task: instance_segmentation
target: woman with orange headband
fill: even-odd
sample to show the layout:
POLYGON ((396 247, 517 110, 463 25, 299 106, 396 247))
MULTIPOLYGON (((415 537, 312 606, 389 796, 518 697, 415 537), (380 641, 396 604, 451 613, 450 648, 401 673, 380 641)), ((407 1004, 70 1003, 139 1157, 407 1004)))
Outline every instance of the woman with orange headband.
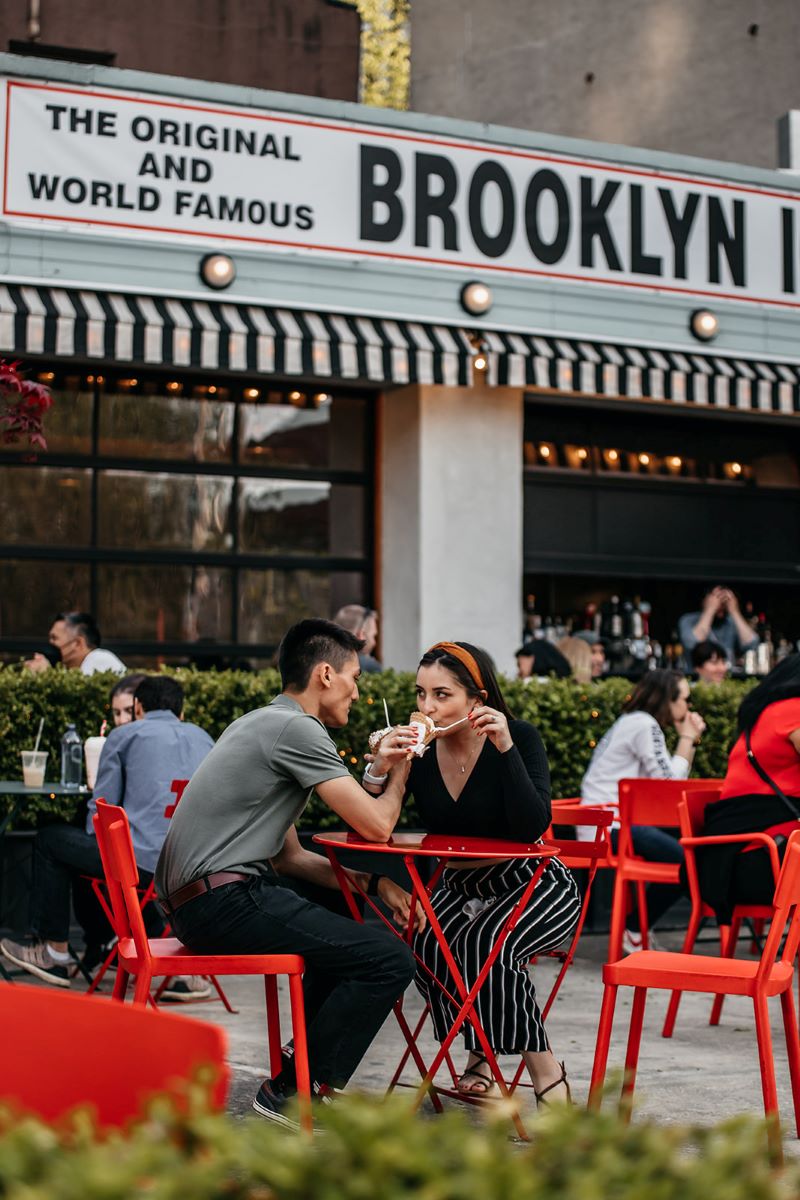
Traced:
MULTIPOLYGON (((550 823, 550 780, 546 753, 539 733, 533 725, 513 718, 502 696, 489 654, 467 643, 441 642, 425 652, 418 667, 417 706, 438 728, 455 727, 437 736, 424 756, 413 758, 406 793, 414 797, 424 827, 433 833, 503 839, 528 843, 539 839, 550 823)), ((527 963, 534 957, 559 945, 572 933, 579 917, 580 899, 574 879, 560 861, 550 861, 526 910, 503 944, 502 949, 476 999, 476 1013, 496 1054, 523 1054, 539 1103, 570 1099, 565 1070, 554 1056, 544 1029, 527 963)), ((530 859, 463 862, 446 867, 431 902, 468 988, 472 986, 506 916, 512 911, 536 867, 530 859)), ((458 1089, 472 1096, 488 1096, 496 1087, 471 1025, 463 1026, 468 1058, 458 1089)), ((415 982, 430 1006, 436 1037, 443 1042, 457 1012, 421 968, 415 982)), ((417 936, 415 949, 430 970, 453 995, 455 988, 435 938, 428 929, 417 936)), ((399 729, 383 739, 364 785, 373 790, 369 776, 379 776, 408 741, 408 730, 399 729)))

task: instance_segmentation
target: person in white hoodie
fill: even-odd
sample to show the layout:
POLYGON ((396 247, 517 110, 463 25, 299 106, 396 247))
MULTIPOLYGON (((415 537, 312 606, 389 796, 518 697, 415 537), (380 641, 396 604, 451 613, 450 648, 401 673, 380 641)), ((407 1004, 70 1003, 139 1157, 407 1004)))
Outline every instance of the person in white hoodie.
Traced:
MULTIPOLYGON (((688 682, 678 671, 655 670, 646 673, 636 686, 621 715, 604 735, 595 749, 581 785, 581 802, 587 805, 607 807, 618 813, 618 782, 628 778, 684 779, 688 777, 697 745, 705 727, 702 717, 691 710, 691 695, 688 682), (673 756, 667 749, 664 732, 671 724, 678 732, 678 742, 673 756)), ((678 863, 683 861, 683 850, 673 833, 652 826, 634 826, 632 832, 633 849, 651 861, 678 863)), ((680 895, 680 889, 670 885, 650 884, 647 889, 648 920, 651 928, 680 895)), ((636 909, 628 915, 622 949, 627 953, 643 948, 637 913, 636 909)), ((616 850, 618 825, 616 821, 611 830, 612 845, 616 850)), ((594 829, 580 830, 579 836, 592 838, 594 829)))

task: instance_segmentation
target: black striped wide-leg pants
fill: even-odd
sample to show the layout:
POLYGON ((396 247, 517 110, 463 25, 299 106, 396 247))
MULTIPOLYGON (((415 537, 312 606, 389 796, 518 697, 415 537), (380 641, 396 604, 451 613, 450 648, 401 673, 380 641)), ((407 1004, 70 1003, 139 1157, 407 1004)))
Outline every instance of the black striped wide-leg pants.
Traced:
MULTIPOLYGON (((475 1013, 495 1053, 548 1050, 549 1046, 527 964, 532 957, 555 948, 573 933, 579 917, 581 901, 576 882, 568 869, 556 859, 547 865, 521 918, 508 935, 475 1001, 475 1013)), ((522 894, 538 864, 536 860, 518 859, 472 869, 446 869, 430 901, 468 990, 476 980, 500 930, 522 894)), ((436 1039, 443 1042, 458 1012, 419 964, 414 983, 430 1007, 436 1039)), ((441 950, 429 926, 415 939, 414 950, 454 997, 458 994, 441 950)), ((480 1048, 474 1026, 467 1020, 461 1029, 468 1050, 480 1048)))

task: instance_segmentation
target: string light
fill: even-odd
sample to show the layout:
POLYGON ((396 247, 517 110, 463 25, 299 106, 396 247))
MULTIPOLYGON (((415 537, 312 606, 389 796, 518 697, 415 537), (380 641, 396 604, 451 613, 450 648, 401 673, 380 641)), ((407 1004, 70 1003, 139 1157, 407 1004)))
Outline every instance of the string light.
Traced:
POLYGON ((614 449, 610 449, 607 452, 608 461, 613 462, 617 462, 619 457, 618 451, 614 449))
POLYGON ((588 458, 588 451, 582 447, 577 450, 577 456, 579 460, 584 461, 588 458))
POLYGON ((547 460, 550 456, 551 452, 549 446, 545 445, 541 445, 539 449, 541 456, 547 460))
POLYGON ((638 456, 639 463, 643 466, 648 466, 650 463, 650 456, 645 453, 640 453, 638 456))
POLYGON ((737 476, 741 474, 743 469, 741 464, 737 462, 732 462, 730 465, 730 469, 732 474, 737 476))
POLYGON ((682 459, 678 456, 672 456, 668 458, 668 465, 673 468, 678 469, 682 466, 682 459))
POLYGON ((249 400, 255 400, 259 398, 260 394, 259 389, 252 387, 244 389, 244 397, 249 400))

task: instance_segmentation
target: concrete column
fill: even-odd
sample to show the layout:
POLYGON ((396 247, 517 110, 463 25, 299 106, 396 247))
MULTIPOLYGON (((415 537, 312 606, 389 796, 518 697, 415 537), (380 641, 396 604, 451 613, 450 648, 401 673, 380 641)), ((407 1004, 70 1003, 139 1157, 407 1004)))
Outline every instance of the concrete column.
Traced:
POLYGON ((380 583, 383 663, 397 669, 413 669, 421 653, 436 640, 465 640, 487 648, 501 671, 513 673, 521 620, 523 395, 521 389, 414 385, 384 396, 379 449, 381 457, 381 514, 380 583))

